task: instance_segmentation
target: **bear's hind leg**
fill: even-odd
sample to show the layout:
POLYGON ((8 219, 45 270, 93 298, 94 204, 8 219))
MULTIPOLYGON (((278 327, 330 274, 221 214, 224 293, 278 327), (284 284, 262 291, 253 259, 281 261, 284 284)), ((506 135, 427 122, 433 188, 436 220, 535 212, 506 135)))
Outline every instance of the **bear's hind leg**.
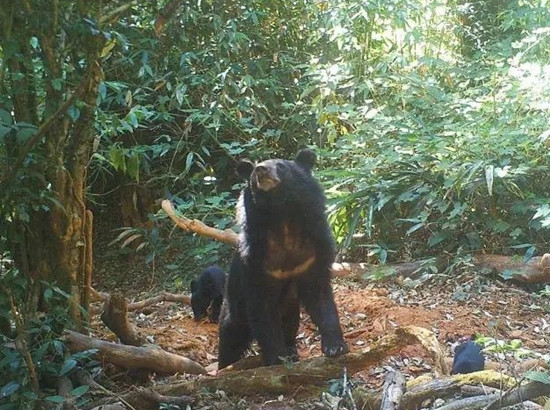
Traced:
POLYGON ((268 366, 282 363, 282 358, 286 357, 287 353, 285 346, 283 334, 281 313, 280 308, 277 303, 279 299, 277 291, 272 290, 271 294, 267 292, 263 292, 261 288, 257 287, 254 293, 250 295, 247 305, 247 313, 251 331, 253 336, 257 341, 262 353, 264 365, 268 366))
POLYGON ((298 356, 296 344, 296 337, 299 329, 300 309, 300 304, 297 296, 297 292, 295 289, 286 299, 283 303, 284 311, 282 319, 282 323, 285 345, 287 349, 287 355, 290 360, 294 361, 298 361, 299 357, 298 356))
POLYGON ((219 345, 218 368, 221 369, 241 359, 251 343, 252 339, 249 327, 246 322, 233 320, 229 314, 220 318, 219 333, 219 345))

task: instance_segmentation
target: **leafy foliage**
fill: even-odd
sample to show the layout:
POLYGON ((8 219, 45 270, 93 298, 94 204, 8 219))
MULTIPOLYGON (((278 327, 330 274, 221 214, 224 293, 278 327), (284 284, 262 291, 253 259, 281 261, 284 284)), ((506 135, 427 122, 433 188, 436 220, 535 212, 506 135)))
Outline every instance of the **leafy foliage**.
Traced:
MULTIPOLYGON (((47 387, 48 381, 54 380, 61 376, 67 376, 76 370, 84 368, 93 369, 98 363, 90 359, 92 351, 70 354, 64 343, 60 338, 64 329, 71 326, 71 317, 68 312, 69 308, 69 295, 56 286, 46 286, 42 297, 48 313, 41 316, 34 315, 32 305, 35 301, 29 299, 29 282, 14 267, 1 272, 0 279, 0 317, 4 326, 0 332, 0 395, 3 399, 1 409, 10 409, 33 408, 42 400, 53 403, 63 403, 65 398, 54 395, 39 396, 33 386, 33 378, 37 379, 41 386, 47 387)), ((83 404, 84 396, 89 387, 84 385, 76 388, 69 395, 77 399, 77 403, 83 404)))
MULTIPOLYGON (((245 155, 254 158, 291 155, 300 144, 318 145, 322 158, 320 173, 330 198, 330 219, 343 250, 356 257, 370 255, 384 262, 389 258, 418 257, 451 250, 526 251, 530 256, 546 242, 549 211, 547 204, 547 112, 548 80, 542 65, 548 49, 547 14, 536 2, 513 3, 497 14, 490 3, 444 4, 407 0, 364 4, 356 1, 306 2, 201 3, 199 7, 184 6, 174 17, 159 40, 136 23, 143 17, 135 13, 118 22, 116 44, 107 60, 112 75, 102 88, 98 127, 102 138, 92 166, 96 173, 110 170, 127 174, 133 181, 180 202, 181 211, 212 224, 228 225, 236 192, 232 171, 235 158, 245 155)), ((142 15, 152 12, 142 7, 142 15)))

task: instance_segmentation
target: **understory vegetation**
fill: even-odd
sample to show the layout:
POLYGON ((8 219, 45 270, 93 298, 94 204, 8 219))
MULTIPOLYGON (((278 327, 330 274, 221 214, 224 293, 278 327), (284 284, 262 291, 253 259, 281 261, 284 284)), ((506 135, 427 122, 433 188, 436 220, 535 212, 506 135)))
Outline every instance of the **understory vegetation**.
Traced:
MULTIPOLYGON (((548 125, 550 29, 550 12, 542 2, 510 2, 504 9, 488 2, 448 4, 418 1, 372 2, 297 2, 279 2, 187 5, 176 13, 160 38, 154 38, 150 28, 139 26, 140 14, 129 16, 114 27, 117 44, 105 63, 108 76, 100 89, 100 111, 96 127, 102 138, 91 164, 91 194, 101 208, 107 183, 124 179, 139 202, 143 189, 154 198, 173 197, 183 213, 222 228, 233 225, 233 208, 239 187, 233 171, 236 159, 246 156, 255 159, 292 156, 302 144, 315 147, 321 156, 316 173, 323 180, 330 202, 329 217, 342 253, 349 259, 386 261, 415 259, 443 252, 481 251, 531 256, 546 249, 550 211, 548 203, 548 125)), ((144 232, 149 252, 154 253, 157 226, 144 232)))

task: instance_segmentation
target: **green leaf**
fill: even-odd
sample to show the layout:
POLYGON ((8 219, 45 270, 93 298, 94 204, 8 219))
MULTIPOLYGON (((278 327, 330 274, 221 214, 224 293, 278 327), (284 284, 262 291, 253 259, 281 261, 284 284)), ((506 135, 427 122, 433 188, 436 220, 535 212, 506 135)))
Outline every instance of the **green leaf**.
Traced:
POLYGON ((7 136, 13 129, 12 127, 8 127, 1 125, 0 126, 0 140, 1 140, 7 136))
POLYGON ((0 110, 0 124, 5 125, 13 125, 13 119, 12 115, 8 111, 1 109, 0 110))
POLYGON ((108 155, 112 166, 118 171, 126 172, 126 167, 125 150, 120 148, 116 146, 112 146, 109 151, 108 155))
POLYGON ((193 163, 194 153, 195 152, 189 152, 186 158, 185 171, 187 173, 191 167, 193 163))
POLYGON ((51 80, 51 84, 54 90, 59 91, 61 91, 62 87, 62 81, 60 78, 56 78, 56 79, 51 80))
POLYGON ((45 397, 45 400, 52 403, 63 403, 65 400, 65 398, 61 396, 57 395, 53 395, 55 396, 49 396, 45 397))
POLYGON ((101 82, 98 87, 98 96, 100 100, 100 101, 104 101, 107 95, 107 90, 105 82, 101 82))
POLYGON ((530 371, 530 372, 525 373, 524 377, 530 380, 546 384, 550 384, 550 374, 547 372, 534 371, 530 371))
POLYGON ((17 143, 22 144, 24 143, 35 134, 37 130, 36 127, 32 126, 20 126, 17 131, 16 134, 17 143))
POLYGON ((37 37, 33 36, 30 39, 30 44, 33 49, 37 49, 39 45, 39 42, 37 37))
POLYGON ((71 105, 67 111, 67 112, 72 120, 75 121, 80 117, 80 109, 74 105, 71 105))
POLYGON ((82 385, 72 390, 70 393, 73 397, 79 397, 89 391, 90 386, 88 385, 82 385))
POLYGON ((432 247, 442 242, 448 238, 449 236, 449 232, 438 232, 440 233, 436 233, 431 236, 430 237, 428 241, 428 247, 432 247))
POLYGON ((59 373, 60 377, 61 376, 67 373, 73 369, 77 365, 77 361, 73 359, 67 359, 63 364, 63 365, 59 373))
POLYGON ((13 381, 12 381, 4 385, 0 391, 0 398, 5 398, 10 396, 17 391, 20 387, 20 383, 13 381))
POLYGON ((185 94, 187 90, 187 86, 185 85, 181 85, 176 88, 176 99, 179 105, 182 105, 184 101, 185 94))
POLYGON ((50 300, 53 295, 53 290, 49 287, 44 290, 44 297, 47 303, 50 300))
POLYGON ((406 234, 409 235, 417 230, 425 226, 424 221, 413 226, 408 230, 407 230, 406 234))
POLYGON ((139 154, 134 152, 128 158, 126 163, 127 167, 127 174, 132 178, 139 182, 140 174, 140 156, 139 154))

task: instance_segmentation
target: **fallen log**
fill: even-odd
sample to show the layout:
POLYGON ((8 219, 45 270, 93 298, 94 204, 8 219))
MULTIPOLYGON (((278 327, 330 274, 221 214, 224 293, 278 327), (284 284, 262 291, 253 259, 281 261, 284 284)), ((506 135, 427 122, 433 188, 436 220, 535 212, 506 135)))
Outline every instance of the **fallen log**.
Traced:
POLYGON ((118 293, 113 293, 110 297, 106 299, 103 312, 101 315, 101 319, 108 328, 115 333, 122 343, 126 345, 141 346, 146 343, 146 339, 144 335, 140 333, 138 329, 129 321, 128 314, 128 309, 126 300, 124 296, 118 293))
MULTIPOLYGON (((151 305, 163 302, 170 302, 181 303, 186 305, 190 305, 191 296, 187 294, 175 294, 167 292, 164 292, 158 295, 141 301, 133 302, 127 302, 127 310, 130 311, 139 310, 151 305)), ((93 290, 94 294, 95 294, 94 299, 99 297, 98 301, 106 301, 110 298, 110 294, 105 292, 98 292, 95 290, 93 290)), ((96 314, 103 311, 103 309, 96 307, 92 307, 90 314, 96 314)))
POLYGON ((478 267, 485 268, 498 273, 505 279, 512 279, 526 284, 543 283, 550 281, 550 254, 547 253, 541 256, 534 257, 525 262, 520 258, 501 255, 478 255, 473 258, 474 264, 478 267))
POLYGON ((407 390, 403 395, 400 403, 398 407, 401 410, 415 409, 420 407, 425 400, 437 398, 449 398, 454 396, 463 394, 467 395, 471 385, 481 384, 485 386, 496 388, 501 388, 504 386, 511 386, 515 383, 513 379, 498 372, 490 370, 477 372, 463 375, 457 375, 441 379, 430 380, 424 383, 418 384, 413 383, 407 386, 407 390))
POLYGON ((128 369, 147 369, 162 375, 167 375, 187 373, 192 374, 205 374, 207 373, 203 366, 187 358, 165 351, 159 347, 153 345, 149 345, 140 347, 123 345, 92 338, 72 331, 66 331, 62 338, 68 345, 70 351, 75 352, 97 349, 97 355, 100 360, 106 361, 128 369))
MULTIPOLYGON (((287 365, 280 365, 243 370, 225 371, 214 377, 203 377, 195 380, 160 386, 153 389, 162 396, 178 396, 192 394, 203 388, 212 391, 221 390, 231 394, 253 395, 259 392, 268 395, 290 394, 311 397, 325 390, 327 381, 333 379, 342 377, 344 367, 350 376, 358 372, 381 362, 384 358, 397 352, 407 345, 418 343, 425 345, 425 341, 435 337, 432 332, 421 328, 411 326, 397 329, 395 333, 383 337, 364 350, 347 354, 337 358, 315 357, 287 365)), ((136 401, 136 391, 123 396, 124 400, 131 403, 136 401)))
POLYGON ((534 381, 528 383, 515 388, 498 397, 483 409, 486 410, 496 410, 502 407, 509 406, 550 394, 550 384, 534 381))
POLYGON ((162 302, 172 302, 181 303, 186 305, 190 305, 191 298, 190 295, 184 294, 176 294, 164 292, 156 296, 141 301, 128 303, 128 311, 132 311, 141 309, 147 306, 155 304, 162 302))

